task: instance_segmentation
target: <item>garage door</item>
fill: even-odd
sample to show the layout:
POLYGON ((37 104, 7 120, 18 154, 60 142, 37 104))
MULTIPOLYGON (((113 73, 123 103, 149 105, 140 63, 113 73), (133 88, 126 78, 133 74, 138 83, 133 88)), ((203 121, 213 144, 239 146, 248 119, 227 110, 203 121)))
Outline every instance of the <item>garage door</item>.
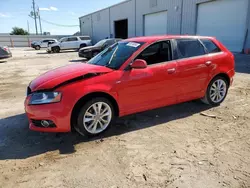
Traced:
POLYGON ((156 35, 160 35, 167 34, 167 11, 163 11, 163 12, 154 13, 152 14, 148 14, 144 16, 144 35, 147 36, 156 35))
POLYGON ((197 30, 197 35, 203 35, 214 36, 222 42, 229 50, 237 52, 241 51, 243 47, 244 39, 246 31, 246 24, 247 14, 248 0, 218 0, 213 2, 203 3, 198 6, 197 30))

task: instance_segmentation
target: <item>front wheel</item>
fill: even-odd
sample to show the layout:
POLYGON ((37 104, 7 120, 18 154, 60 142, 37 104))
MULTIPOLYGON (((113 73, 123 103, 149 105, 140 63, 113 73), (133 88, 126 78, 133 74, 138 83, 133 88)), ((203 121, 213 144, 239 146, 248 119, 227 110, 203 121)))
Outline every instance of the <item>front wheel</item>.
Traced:
POLYGON ((75 128, 81 135, 92 136, 94 136, 104 132, 105 131, 110 127, 114 118, 114 109, 112 104, 108 99, 100 97, 101 98, 96 98, 89 101, 82 107, 78 115, 77 120, 77 124, 75 128))
POLYGON ((41 47, 38 45, 36 46, 35 47, 36 50, 40 50, 41 47))
POLYGON ((216 106, 221 104, 225 99, 226 98, 229 86, 229 84, 225 78, 220 76, 217 76, 211 81, 207 89, 205 97, 202 99, 202 103, 203 102, 210 105, 216 106))

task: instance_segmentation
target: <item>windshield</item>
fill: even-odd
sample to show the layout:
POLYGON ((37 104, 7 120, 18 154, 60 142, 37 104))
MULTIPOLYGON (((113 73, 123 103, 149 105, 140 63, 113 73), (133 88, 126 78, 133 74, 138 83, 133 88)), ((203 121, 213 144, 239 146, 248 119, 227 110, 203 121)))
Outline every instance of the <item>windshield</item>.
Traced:
POLYGON ((119 69, 122 65, 128 58, 144 44, 143 42, 119 42, 106 49, 96 56, 87 63, 96 65, 105 66, 114 69, 119 69))
POLYGON ((93 46, 97 47, 102 46, 107 40, 102 40, 100 41, 93 46))

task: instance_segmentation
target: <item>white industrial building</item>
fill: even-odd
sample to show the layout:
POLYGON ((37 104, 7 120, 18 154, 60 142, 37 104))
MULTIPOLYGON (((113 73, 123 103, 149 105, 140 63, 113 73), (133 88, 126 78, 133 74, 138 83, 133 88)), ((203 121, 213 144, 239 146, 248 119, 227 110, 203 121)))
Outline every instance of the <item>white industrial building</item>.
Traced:
POLYGON ((168 34, 179 34, 202 35, 215 36, 232 51, 238 52, 245 51, 250 47, 250 0, 128 0, 112 6, 84 16, 79 17, 81 33, 83 35, 88 35, 92 37, 93 43, 108 37, 127 38, 138 36, 144 36, 168 34))

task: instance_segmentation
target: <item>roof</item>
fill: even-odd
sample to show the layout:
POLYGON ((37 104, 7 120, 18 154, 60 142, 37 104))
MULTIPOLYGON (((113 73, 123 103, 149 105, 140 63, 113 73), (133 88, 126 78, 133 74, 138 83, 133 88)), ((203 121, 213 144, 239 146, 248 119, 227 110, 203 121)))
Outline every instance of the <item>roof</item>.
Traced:
POLYGON ((136 37, 127 39, 124 41, 130 41, 145 42, 150 42, 159 40, 170 39, 187 38, 195 38, 193 39, 202 38, 213 38, 208 36, 207 36, 185 35, 162 35, 158 36, 150 36, 136 37))

